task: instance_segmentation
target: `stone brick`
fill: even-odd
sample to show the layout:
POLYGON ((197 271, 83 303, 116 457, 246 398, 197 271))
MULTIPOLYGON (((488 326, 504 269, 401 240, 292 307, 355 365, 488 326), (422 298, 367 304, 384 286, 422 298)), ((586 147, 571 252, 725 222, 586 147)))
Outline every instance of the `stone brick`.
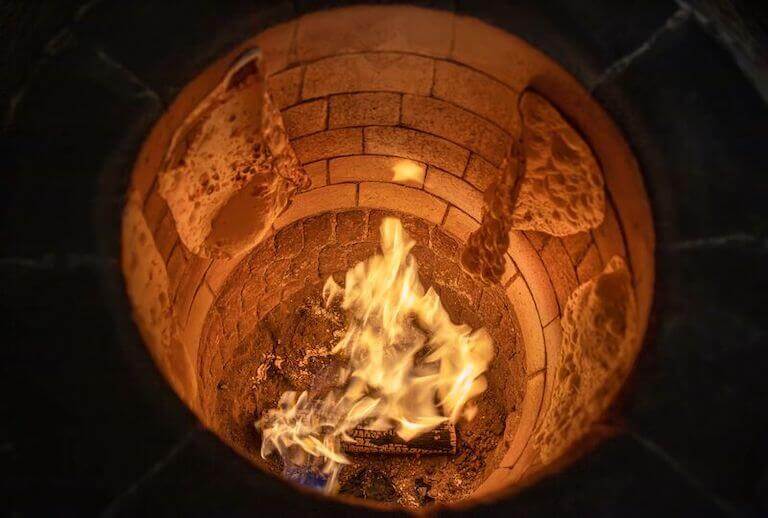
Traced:
POLYGON ((183 245, 180 241, 174 248, 167 263, 167 270, 169 282, 169 297, 171 301, 174 301, 178 288, 187 266, 187 261, 183 249, 183 245))
POLYGON ((166 264, 169 260, 171 252, 174 246, 179 240, 173 217, 170 211, 167 211, 160 223, 154 235, 156 244, 158 251, 166 264))
POLYGON ((500 284, 506 287, 508 283, 518 274, 518 270, 511 258, 507 253, 504 256, 505 265, 505 269, 500 279, 500 284))
POLYGON ((387 217, 398 217, 401 215, 394 214, 388 211, 374 210, 370 210, 368 214, 368 231, 367 240, 376 243, 380 243, 380 229, 383 219, 387 217))
POLYGON ((281 229, 276 233, 274 239, 276 255, 278 259, 293 257, 301 252, 303 248, 303 238, 304 234, 301 222, 297 222, 281 229))
POLYGON ((401 158, 372 155, 356 155, 332 159, 329 163, 329 174, 331 183, 371 181, 384 182, 392 182, 415 187, 423 186, 426 168, 424 164, 401 158), (406 167, 414 173, 414 179, 394 182, 395 167, 406 167))
POLYGON ((244 261, 248 261, 248 256, 238 256, 230 258, 215 259, 205 276, 206 281, 215 294, 218 294, 221 288, 232 271, 240 265, 244 261))
POLYGON ((503 130, 472 113, 444 101, 432 98, 412 95, 405 95, 403 99, 402 112, 402 122, 404 126, 431 133, 458 144, 475 152, 487 159, 491 163, 498 166, 506 155, 511 139, 503 130))
POLYGON ((473 152, 470 157, 464 177, 465 181, 471 184, 481 192, 483 193, 500 177, 500 170, 478 155, 473 152))
POLYGON ((205 320, 214 300, 214 296, 204 283, 197 292, 191 305, 187 322, 182 334, 182 339, 188 357, 193 368, 193 372, 197 375, 198 356, 200 338, 205 320))
POLYGON ((525 351, 525 371, 529 374, 536 372, 545 368, 545 346, 541 322, 531 291, 522 276, 517 276, 507 289, 506 292, 518 321, 525 351))
POLYGON ((321 99, 296 105, 283 111, 282 114, 285 128, 288 134, 289 138, 294 139, 309 134, 318 132, 326 128, 327 106, 327 100, 321 99))
POLYGON ((420 218, 405 215, 400 218, 405 230, 411 238, 420 243, 427 244, 429 243, 430 235, 432 227, 429 223, 420 218))
POLYGON ((545 325, 559 315, 559 307, 555 293, 547 271, 539 255, 522 232, 512 230, 509 234, 510 243, 508 252, 530 288, 541 320, 540 325, 545 325))
POLYGON ((362 141, 362 129, 358 128, 348 128, 321 132, 292 141, 293 146, 297 156, 302 163, 307 163, 323 159, 339 156, 360 154, 363 152, 362 141))
POLYGON ((242 286, 241 293, 241 301, 243 314, 247 318, 250 314, 254 319, 258 310, 259 301, 265 292, 266 286, 264 279, 259 277, 248 277, 242 286))
POLYGON ((577 275, 580 285, 590 280, 602 271, 602 264, 598 250, 595 244, 592 244, 587 251, 577 268, 577 275))
POLYGON ((281 300, 282 290, 275 290, 271 292, 268 292, 265 296, 260 299, 258 311, 258 318, 262 318, 274 309, 281 300))
POLYGON ((500 325, 505 314, 508 310, 507 304, 505 304, 505 298, 499 295, 499 291, 494 289, 484 289, 481 295, 478 312, 483 315, 483 319, 491 327, 496 327, 500 325))
POLYGON ((288 209, 281 214, 275 222, 274 227, 279 229, 299 219, 324 212, 352 207, 356 206, 356 184, 339 184, 337 185, 329 185, 296 195, 288 209))
POLYGON ((450 39, 446 36, 451 34, 453 15, 447 12, 407 6, 381 6, 367 5, 340 9, 316 12, 300 18, 296 41, 296 53, 299 60, 312 60, 331 55, 371 50, 380 51, 400 51, 435 56, 447 56, 450 48, 450 39))
POLYGON ((546 362, 545 385, 541 418, 545 416, 551 401, 552 390, 556 381, 555 377, 560 363, 560 346, 562 339, 562 328, 559 317, 544 328, 544 335, 546 350, 546 362))
POLYGON ((366 213, 360 209, 354 211, 350 211, 338 213, 336 219, 336 238, 340 244, 345 245, 363 240, 367 234, 367 230, 366 213))
POLYGON ((464 66, 444 61, 435 61, 435 81, 432 96, 446 100, 458 105, 467 110, 492 121, 512 135, 517 135, 520 127, 520 120, 518 108, 518 94, 508 86, 481 73, 464 66))
POLYGON ((265 277, 266 289, 269 292, 279 289, 285 280, 285 278, 289 272, 291 263, 290 259, 277 259, 266 267, 265 277))
POLYGON ((369 242, 360 242, 349 245, 346 252, 347 260, 347 268, 352 268, 358 263, 367 259, 377 253, 377 245, 369 242))
MULTIPOLYGON (((518 459, 513 468, 509 469, 510 475, 509 484, 516 484, 525 479, 530 480, 535 480, 536 474, 535 470, 539 468, 541 464, 540 454, 538 448, 529 440, 518 459)), ((543 404, 539 414, 539 420, 542 419, 543 404)))
POLYGON ((433 261, 434 255, 432 251, 428 247, 421 244, 416 244, 411 251, 411 254, 416 260, 418 268, 418 275, 424 287, 427 288, 433 284, 434 278, 434 268, 435 266, 433 261))
POLYGON ((567 301, 573 291, 578 285, 576 274, 569 257, 565 249, 560 241, 556 239, 551 239, 541 251, 541 258, 547 270, 556 294, 560 309, 560 314, 562 315, 567 301))
POLYGON ((550 239, 550 235, 542 232, 534 231, 524 231, 525 236, 526 236, 534 248, 539 252, 543 249, 550 239))
POLYGON ((453 143, 438 137, 417 131, 401 128, 379 127, 367 127, 365 131, 365 154, 392 155, 427 163, 459 176, 463 175, 469 156, 469 151, 453 143))
POLYGON ((401 92, 428 95, 431 88, 433 73, 433 63, 431 59, 408 54, 386 53, 343 55, 326 58, 307 65, 301 97, 308 99, 341 93, 348 93, 370 91, 401 92))
POLYGON ((592 235, 588 230, 560 238, 574 266, 578 265, 592 243, 592 235))
POLYGON ((274 236, 264 241, 258 246, 254 250, 248 257, 248 269, 249 275, 261 275, 262 277, 267 266, 273 262, 277 256, 275 249, 274 236))
POLYGON ((606 201, 604 219, 601 225, 592 231, 594 241, 597 247, 602 260, 603 264, 607 263, 613 256, 617 255, 622 257, 626 257, 626 251, 623 234, 619 225, 614 208, 608 199, 606 201))
POLYGON ((458 260, 460 245, 457 240, 449 236, 439 227, 436 227, 432 229, 430 240, 430 247, 435 253, 439 257, 454 261, 458 260))
POLYGON ((380 125, 398 125, 400 116, 401 95, 396 93, 378 92, 364 93, 335 95, 330 98, 330 105, 329 128, 337 128, 355 126, 380 125))
POLYGON ((457 263, 456 270, 457 270, 455 288, 456 292, 467 299, 470 307, 474 307, 479 301, 482 290, 481 285, 474 280, 472 276, 462 270, 457 263))
POLYGON ((364 207, 386 209, 404 212, 421 218, 436 224, 441 222, 447 206, 444 202, 423 191, 393 184, 370 182, 359 183, 359 206, 364 207))
POLYGON ((272 75, 267 78, 267 87, 274 105, 281 110, 298 102, 300 97, 303 73, 303 67, 297 67, 272 75))
MULTIPOLYGON (((228 282, 221 292, 214 305, 220 317, 224 335, 229 339, 233 339, 237 338, 237 321, 239 317, 239 313, 236 309, 241 307, 241 290, 233 287, 239 284, 228 282)), ((242 277, 242 283, 244 283, 246 277, 242 277)))
POLYGON ((453 175, 431 166, 428 169, 424 185, 426 191, 436 195, 462 210, 476 220, 481 221, 484 204, 482 193, 467 183, 453 175))
POLYGON ((342 247, 330 246, 321 250, 319 256, 319 271, 321 278, 325 279, 328 276, 338 272, 343 272, 347 270, 346 254, 342 247))
POLYGON ((544 373, 540 372, 527 381, 521 409, 521 415, 512 441, 509 446, 507 452, 501 461, 500 466, 508 468, 514 466, 520 457, 528 442, 531 436, 535 425, 538 419, 540 410, 542 405, 544 388, 544 373))
POLYGON ((325 159, 320 161, 314 162, 305 165, 304 168, 311 180, 311 184, 307 190, 310 190, 327 185, 327 171, 328 163, 325 159))
POLYGON ((296 29, 296 21, 285 22, 266 29, 253 39, 254 43, 262 50, 262 65, 267 75, 272 75, 286 68, 289 62, 289 55, 291 47, 296 29))
POLYGON ((304 245, 306 251, 314 251, 324 246, 333 240, 333 228, 334 214, 329 212, 303 219, 304 233, 304 245))
POLYGON ((303 253, 293 258, 290 265, 289 272, 286 278, 287 283, 297 281, 303 286, 320 280, 318 268, 319 256, 319 251, 313 251, 311 252, 303 253))
POLYGON ((449 233, 457 237, 465 242, 469 239, 470 234, 480 226, 480 223, 475 220, 467 214, 455 207, 449 207, 448 213, 442 226, 449 233))
POLYGON ((143 213, 148 227, 153 234, 157 231, 168 209, 166 202, 158 192, 156 188, 153 188, 144 204, 143 213))

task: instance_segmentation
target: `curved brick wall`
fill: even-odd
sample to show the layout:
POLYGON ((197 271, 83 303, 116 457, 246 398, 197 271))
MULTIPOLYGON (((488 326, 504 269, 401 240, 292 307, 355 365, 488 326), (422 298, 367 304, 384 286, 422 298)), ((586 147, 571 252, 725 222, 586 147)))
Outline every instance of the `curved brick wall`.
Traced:
MULTIPOLYGON (((514 311, 502 285, 482 285, 461 269, 459 262, 461 243, 438 225, 412 215, 376 209, 352 208, 345 210, 315 214, 282 227, 252 250, 239 262, 217 294, 202 331, 197 368, 199 375, 199 411, 204 422, 231 445, 257 464, 263 465, 253 427, 254 415, 265 409, 254 401, 254 380, 269 351, 256 336, 268 329, 275 334, 273 319, 295 315, 297 300, 305 301, 311 294, 318 294, 327 278, 332 275, 342 284, 347 270, 376 253, 379 247, 381 222, 385 216, 399 217, 409 235, 417 242, 412 252, 418 263, 421 283, 434 288, 453 318, 474 328, 484 327, 492 336, 497 359, 487 374, 493 399, 503 403, 506 415, 506 433, 487 460, 489 465, 502 459, 506 445, 513 440, 523 396, 524 363, 525 353, 514 311), (278 311, 279 304, 290 308, 277 317, 269 315, 278 311)), ((267 341, 267 347, 289 347, 285 342, 276 344, 267 341)))
MULTIPOLYGON (((512 231, 502 283, 518 321, 525 350, 526 387, 520 421, 509 440, 507 452, 498 468, 477 493, 491 492, 520 481, 542 466, 529 438, 548 407, 562 334, 559 322, 567 299, 576 287, 598 275, 614 254, 625 258, 630 267, 639 309, 638 321, 642 337, 649 313, 653 279, 653 234, 650 211, 635 160, 618 130, 585 90, 557 65, 516 37, 469 17, 410 7, 357 7, 311 14, 267 30, 213 64, 185 88, 151 132, 136 162, 132 187, 139 211, 134 211, 147 228, 165 268, 152 282, 166 282, 170 309, 156 319, 170 319, 175 334, 165 342, 143 329, 145 339, 159 364, 183 399, 199 413, 198 366, 200 337, 206 318, 228 276, 242 260, 242 256, 227 260, 202 259, 189 253, 178 239, 172 216, 157 191, 156 176, 171 135, 186 115, 220 79, 231 59, 247 46, 258 45, 263 49, 272 97, 281 111, 295 151, 312 178, 312 187, 299 194, 275 223, 275 233, 291 223, 323 213, 358 207, 398 211, 428 221, 463 242, 480 223, 483 207, 483 191, 494 179, 511 139, 520 133, 517 99, 525 88, 533 88, 561 111, 590 145, 602 168, 607 194, 604 223, 592 231, 560 238, 541 233, 512 231), (404 185, 391 182, 392 167, 404 160, 420 173, 404 185), (183 349, 187 361, 170 361, 171 355, 157 353, 164 348, 183 349)), ((128 276, 128 283, 140 293, 142 284, 128 276)), ((123 234, 138 241, 141 232, 123 234)))

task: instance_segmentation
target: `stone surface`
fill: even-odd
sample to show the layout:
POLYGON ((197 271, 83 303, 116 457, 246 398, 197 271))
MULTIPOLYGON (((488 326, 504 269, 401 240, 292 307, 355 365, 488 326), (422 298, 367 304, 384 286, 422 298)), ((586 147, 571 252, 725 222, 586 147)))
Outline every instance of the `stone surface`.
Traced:
POLYGON ((602 270, 602 262, 596 245, 592 244, 587 250, 581 261, 578 265, 576 270, 578 279, 580 283, 585 283, 597 275, 602 270))
POLYGON ((553 279, 551 279, 541 258, 522 232, 515 231, 509 233, 509 244, 508 253, 529 285, 534 298, 539 316, 541 320, 541 325, 546 325, 552 320, 559 315, 558 303, 553 286, 553 279))
POLYGON ((473 153, 470 157, 464 177, 465 180, 477 188, 479 191, 484 193, 491 185, 499 179, 501 173, 498 169, 481 157, 473 153))
POLYGON ((501 468, 510 468, 515 466, 528 443, 535 425, 538 419, 543 400, 545 372, 540 372, 527 380, 526 384, 525 393, 521 407, 521 415, 508 449, 500 464, 501 468))
POLYGON ((379 125, 398 125, 400 118, 401 95, 395 93, 376 92, 372 93, 345 94, 330 96, 330 102, 329 128, 335 128, 354 126, 379 125))
POLYGON ((365 131, 365 153, 399 156, 430 164, 459 176, 463 174, 470 152, 453 143, 432 135, 404 128, 368 127, 365 131))
POLYGON ((382 182, 391 182, 413 187, 421 187, 424 183, 424 179, 427 169, 425 165, 414 161, 396 157, 369 155, 359 155, 333 159, 329 161, 330 183, 371 181, 382 182), (403 169, 409 174, 402 179, 395 181, 395 174, 403 169))
POLYGON ((464 241, 468 240, 471 233, 479 228, 480 224, 470 216, 455 207, 449 207, 443 226, 449 233, 464 241))
POLYGON ((602 223, 605 211, 604 184, 602 173, 590 148, 580 135, 568 124, 551 104, 538 94, 527 92, 522 96, 521 107, 524 127, 525 171, 513 215, 513 227, 522 230, 536 230, 559 236, 563 236, 598 227, 602 223))
POLYGON ((577 275, 568 255, 559 239, 553 237, 540 252, 540 256, 550 278, 556 294, 561 315, 565 307, 566 303, 572 292, 578 285, 577 275))
POLYGON ((365 207, 386 209, 409 213, 437 224, 441 222, 447 207, 446 203, 422 191, 398 185, 372 182, 365 182, 360 184, 359 199, 359 205, 365 207))
POLYGON ((327 121, 326 121, 328 109, 326 100, 315 101, 304 103, 294 106, 282 112, 283 119, 286 131, 291 139, 326 129, 327 121))
POLYGON ((545 368, 545 346, 542 325, 531 290, 522 276, 517 276, 505 291, 515 311, 519 323, 525 349, 526 363, 526 373, 535 373, 545 368))
POLYGON ((585 231, 560 238, 571 260, 574 267, 578 265, 589 247, 592 243, 592 236, 590 232, 585 231))
POLYGON ((403 99, 402 112, 402 122, 404 126, 433 134, 460 145, 479 154, 495 165, 499 165, 505 156, 509 145, 510 137, 502 130, 470 112, 457 107, 451 104, 434 98, 411 95, 405 95, 403 99))
POLYGON ((300 98, 301 88, 304 71, 302 67, 295 67, 267 78, 267 85, 271 96, 276 107, 281 110, 298 102, 300 98))
POLYGON ((434 96, 458 105, 467 110, 494 122, 511 135, 517 136, 520 130, 520 118, 517 106, 519 95, 509 87, 470 68, 454 63, 442 61, 436 61, 435 72, 434 96))
POLYGON ((293 141, 293 145, 297 156, 304 163, 340 156, 359 154, 363 152, 362 135, 362 130, 359 128, 349 128, 345 129, 338 129, 326 131, 307 136, 293 141))
POLYGON ((308 216, 331 210, 352 207, 356 205, 356 186, 352 184, 340 184, 338 185, 330 185, 296 195, 291 204, 278 218, 275 222, 275 227, 280 228, 297 220, 308 216))
POLYGON ((414 93, 424 95, 428 95, 432 81, 432 61, 419 56, 393 53, 369 53, 330 57, 307 65, 303 83, 302 96, 305 100, 332 94, 371 91, 398 92, 414 93))
POLYGON ((308 190, 321 187, 327 184, 327 175, 328 163, 325 159, 320 161, 308 163, 304 167, 310 179, 310 184, 306 190, 308 190))
POLYGON ((482 193, 474 188, 469 184, 453 175, 439 169, 433 167, 429 167, 424 184, 424 189, 428 192, 440 197, 468 214, 473 218, 479 221, 482 217, 484 206, 482 193))
POLYGON ((173 365, 171 348, 175 345, 174 338, 176 330, 174 326, 173 309, 169 294, 169 282, 165 262, 158 252, 148 226, 142 212, 138 193, 133 191, 124 210, 122 231, 124 246, 121 261, 126 280, 126 289, 133 302, 133 313, 143 337, 154 354, 155 360, 172 382, 175 390, 184 393, 185 385, 191 375, 183 369, 184 365, 173 365))

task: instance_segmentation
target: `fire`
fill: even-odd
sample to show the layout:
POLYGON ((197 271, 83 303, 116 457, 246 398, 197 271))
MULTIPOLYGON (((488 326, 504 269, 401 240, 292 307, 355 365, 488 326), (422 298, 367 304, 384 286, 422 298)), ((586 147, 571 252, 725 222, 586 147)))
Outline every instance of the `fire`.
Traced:
POLYGON ((339 372, 339 388, 325 395, 289 392, 283 393, 278 407, 267 412, 257 425, 263 432, 262 454, 265 458, 276 450, 285 461, 300 466, 318 466, 328 478, 325 491, 332 491, 341 466, 350 462, 342 452, 342 442, 350 439, 347 432, 359 425, 378 430, 395 430, 400 437, 407 441, 447 421, 455 423, 463 417, 469 421, 477 411, 471 400, 487 388, 483 374, 493 356, 493 341, 484 328, 474 331, 468 326, 453 323, 433 288, 424 289, 418 277, 417 264, 410 252, 414 244, 397 218, 386 218, 381 225, 381 253, 359 263, 346 273, 344 289, 329 276, 322 291, 326 307, 338 299, 347 316, 348 328, 331 352, 345 358, 348 366, 339 372))

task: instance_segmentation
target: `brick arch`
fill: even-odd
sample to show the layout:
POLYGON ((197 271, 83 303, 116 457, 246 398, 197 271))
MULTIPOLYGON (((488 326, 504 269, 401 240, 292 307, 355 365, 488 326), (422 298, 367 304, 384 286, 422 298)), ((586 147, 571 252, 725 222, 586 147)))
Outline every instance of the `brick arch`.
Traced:
MULTIPOLYGON (((605 176, 607 197, 605 220, 597 229, 561 238, 535 232, 512 231, 502 284, 517 317, 526 353, 526 388, 520 421, 511 435, 501 465, 478 491, 479 497, 511 486, 540 468, 537 453, 529 441, 533 430, 547 410, 558 362, 561 336, 560 318, 569 295, 576 287, 597 275, 614 254, 626 258, 632 269, 643 331, 648 318, 653 280, 653 233, 650 213, 635 158, 607 115, 575 80, 551 60, 516 37, 473 18, 413 7, 367 6, 317 12, 266 30, 214 63, 188 84, 153 128, 137 159, 131 184, 166 274, 175 347, 183 349, 186 362, 157 361, 170 379, 198 379, 200 339, 206 320, 224 283, 244 258, 206 259, 191 255, 179 240, 172 216, 157 189, 157 174, 170 139, 179 124, 220 79, 232 57, 254 44, 263 49, 271 96, 281 112, 294 149, 312 179, 312 185, 295 197, 290 207, 277 219, 269 239, 291 224, 326 212, 359 208, 398 211, 429 221, 463 242, 480 225, 484 192, 497 176, 507 145, 521 131, 516 99, 529 85, 553 101, 584 135, 597 156, 605 176), (414 179, 399 183, 392 181, 392 166, 405 162, 420 172, 414 179)), ((201 411, 195 385, 175 386, 195 412, 201 411)), ((148 331, 145 336, 150 349, 161 347, 148 331)))

